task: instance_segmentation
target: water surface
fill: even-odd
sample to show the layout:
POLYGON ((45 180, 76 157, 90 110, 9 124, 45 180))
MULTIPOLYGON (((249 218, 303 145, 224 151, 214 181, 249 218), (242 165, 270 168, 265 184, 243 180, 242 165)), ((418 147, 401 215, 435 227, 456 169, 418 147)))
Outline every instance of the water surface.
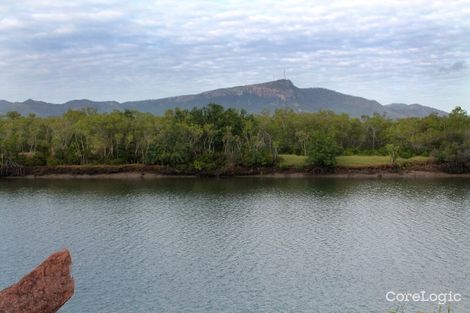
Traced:
MULTIPOLYGON (((342 312, 350 313, 385 312, 396 307, 385 300, 386 291, 460 292, 464 300, 454 306, 455 312, 470 312, 470 180, 447 179, 399 180, 240 178, 226 179, 199 179, 170 178, 149 180, 0 180, 0 289, 16 281, 55 250, 66 247, 72 251, 76 294, 62 309, 63 313, 130 312, 342 312)), ((428 304, 409 304, 406 308, 426 310, 436 307, 428 304)))

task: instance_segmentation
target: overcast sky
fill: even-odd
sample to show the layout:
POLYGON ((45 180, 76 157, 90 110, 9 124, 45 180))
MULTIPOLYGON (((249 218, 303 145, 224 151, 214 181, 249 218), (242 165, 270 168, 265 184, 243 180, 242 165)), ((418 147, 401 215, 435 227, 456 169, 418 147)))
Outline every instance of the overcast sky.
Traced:
POLYGON ((384 104, 395 102, 416 103, 433 106, 448 111, 458 104, 470 111, 470 0, 460 1, 375 1, 371 0, 311 1, 294 0, 274 1, 192 1, 106 0, 63 1, 47 0, 1 0, 0 5, 0 99, 22 101, 28 98, 54 102, 85 98, 96 100, 137 100, 201 92, 211 89, 269 81, 283 77, 283 71, 298 87, 323 87, 376 100, 384 104))

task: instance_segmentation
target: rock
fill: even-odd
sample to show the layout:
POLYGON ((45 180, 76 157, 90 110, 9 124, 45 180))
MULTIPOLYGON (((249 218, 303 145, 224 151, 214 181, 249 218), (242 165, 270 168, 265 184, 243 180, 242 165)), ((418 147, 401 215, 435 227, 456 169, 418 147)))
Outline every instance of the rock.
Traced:
POLYGON ((24 277, 17 283, 7 288, 0 292, 0 313, 48 313, 57 312, 61 306, 65 304, 73 295, 74 291, 74 281, 71 275, 71 267, 72 261, 71 256, 68 250, 64 250, 55 253, 50 256, 30 273, 24 277))

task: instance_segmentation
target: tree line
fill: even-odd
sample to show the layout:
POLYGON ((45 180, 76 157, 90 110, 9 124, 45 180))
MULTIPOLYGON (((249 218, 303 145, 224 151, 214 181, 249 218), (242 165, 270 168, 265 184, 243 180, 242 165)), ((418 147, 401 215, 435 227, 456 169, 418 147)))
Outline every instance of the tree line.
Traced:
POLYGON ((316 166, 331 167, 335 165, 334 159, 335 155, 391 155, 392 159, 399 156, 406 158, 419 155, 430 156, 437 162, 465 164, 470 161, 470 116, 458 106, 447 116, 430 115, 423 118, 405 118, 394 120, 378 114, 356 118, 327 111, 314 113, 296 112, 290 109, 279 109, 273 113, 249 114, 243 110, 226 109, 216 104, 210 104, 204 107, 187 110, 179 109, 169 110, 162 117, 135 111, 114 111, 110 113, 98 113, 93 109, 70 111, 59 117, 40 117, 33 114, 25 116, 12 112, 0 116, 0 165, 9 160, 25 166, 100 164, 155 164, 197 171, 208 171, 233 167, 276 166, 279 154, 295 154, 308 156, 309 163, 316 166))

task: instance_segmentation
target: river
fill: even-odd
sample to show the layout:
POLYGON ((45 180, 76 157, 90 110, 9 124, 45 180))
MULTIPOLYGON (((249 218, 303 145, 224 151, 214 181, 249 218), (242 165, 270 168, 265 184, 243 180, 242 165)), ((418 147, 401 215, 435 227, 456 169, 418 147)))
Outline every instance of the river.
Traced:
MULTIPOLYGON (((67 247, 72 252, 76 294, 59 312, 67 313, 128 312, 260 312, 385 313, 399 305, 386 300, 387 291, 441 293, 450 291, 462 294, 462 301, 453 303, 453 312, 470 313, 470 179, 388 179, 241 178, 213 179, 189 178, 163 178, 150 180, 67 180, 37 179, 0 180, 0 289, 14 283, 54 251, 67 247)), ((404 312, 437 309, 437 305, 423 302, 409 302, 404 312)))

